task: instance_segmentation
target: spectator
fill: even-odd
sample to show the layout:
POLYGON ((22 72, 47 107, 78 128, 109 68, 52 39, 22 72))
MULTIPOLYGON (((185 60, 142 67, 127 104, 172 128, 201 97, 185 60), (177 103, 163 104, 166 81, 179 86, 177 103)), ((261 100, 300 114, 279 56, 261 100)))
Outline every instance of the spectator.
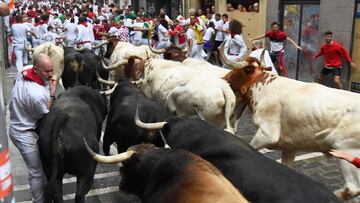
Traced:
POLYGON ((259 3, 254 3, 253 8, 254 8, 254 12, 259 12, 259 3))
POLYGON ((238 4, 238 11, 243 12, 247 12, 246 7, 242 4, 238 4))
MULTIPOLYGON (((253 48, 252 51, 249 56, 251 57, 258 58, 256 59, 261 60, 261 55, 264 50, 262 41, 258 40, 254 40, 252 44, 253 48)), ((266 50, 265 49, 264 55, 264 59, 266 67, 271 67, 271 71, 275 74, 278 75, 278 74, 273 63, 272 62, 271 58, 268 51, 266 50)))
POLYGON ((234 9, 232 5, 233 4, 228 3, 230 4, 227 4, 227 11, 231 12, 235 10, 234 9))

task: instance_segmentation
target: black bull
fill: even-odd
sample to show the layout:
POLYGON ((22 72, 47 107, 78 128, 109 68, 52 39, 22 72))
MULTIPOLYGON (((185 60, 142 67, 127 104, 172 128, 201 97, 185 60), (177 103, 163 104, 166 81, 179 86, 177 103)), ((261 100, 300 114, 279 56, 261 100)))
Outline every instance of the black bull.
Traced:
MULTIPOLYGON (((167 120, 167 123, 163 126, 162 131, 167 142, 173 149, 186 149, 193 153, 198 155, 211 163, 221 171, 224 175, 235 187, 239 189, 250 202, 259 203, 268 203, 272 202, 277 203, 281 202, 286 203, 291 202, 296 203, 311 202, 315 203, 324 202, 339 202, 335 195, 328 191, 325 187, 309 178, 276 162, 264 156, 242 140, 207 122, 195 119, 177 118, 174 117, 167 120)), ((151 142, 158 146, 162 146, 164 141, 158 136, 154 138, 142 140, 142 142, 151 142)))
POLYGON ((78 86, 64 91, 53 105, 50 111, 41 121, 39 128, 39 150, 43 165, 44 171, 47 177, 48 181, 45 193, 45 202, 51 202, 51 199, 57 202, 62 202, 62 179, 64 174, 68 173, 77 177, 77 190, 75 198, 75 202, 84 202, 85 196, 90 189, 92 184, 97 162, 92 159, 87 152, 83 140, 83 135, 91 147, 97 151, 99 150, 98 143, 101 133, 101 126, 106 114, 106 107, 103 97, 96 91, 84 86, 78 86))
POLYGON ((108 78, 108 72, 103 67, 100 58, 92 51, 86 48, 80 51, 78 51, 71 47, 65 47, 64 50, 64 71, 62 75, 62 79, 64 88, 73 87, 77 85, 83 85, 91 87, 95 89, 101 89, 100 84, 97 80, 96 72, 97 70, 102 78, 108 78))
POLYGON ((149 99, 137 88, 126 79, 120 79, 110 99, 110 110, 108 114, 106 128, 103 141, 103 150, 106 155, 109 155, 110 146, 113 142, 117 143, 118 152, 123 152, 134 143, 140 143, 142 139, 148 135, 148 131, 140 128, 135 125, 134 118, 137 106, 141 109, 142 117, 140 117, 148 122, 157 122, 166 119, 170 114, 159 104, 149 99))

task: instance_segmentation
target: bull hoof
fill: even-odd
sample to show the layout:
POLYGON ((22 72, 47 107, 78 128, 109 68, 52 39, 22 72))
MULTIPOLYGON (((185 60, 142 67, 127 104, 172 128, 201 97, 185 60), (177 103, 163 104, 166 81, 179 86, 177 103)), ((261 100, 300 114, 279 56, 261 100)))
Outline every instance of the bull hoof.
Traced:
POLYGON ((340 200, 345 201, 349 200, 359 195, 360 195, 360 193, 354 194, 351 192, 350 191, 348 188, 342 188, 338 190, 337 190, 334 192, 335 194, 340 200))

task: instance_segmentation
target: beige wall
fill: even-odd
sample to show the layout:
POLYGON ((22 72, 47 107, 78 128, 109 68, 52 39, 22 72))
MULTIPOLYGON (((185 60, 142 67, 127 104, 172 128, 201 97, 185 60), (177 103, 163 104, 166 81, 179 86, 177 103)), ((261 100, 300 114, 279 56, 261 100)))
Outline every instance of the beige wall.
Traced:
POLYGON ((247 39, 257 36, 261 35, 265 33, 266 26, 267 6, 267 0, 261 0, 259 1, 260 5, 259 9, 261 10, 257 13, 253 12, 240 12, 238 11, 228 12, 226 6, 226 0, 215 0, 215 4, 216 10, 217 11, 221 14, 227 13, 229 17, 229 20, 234 19, 238 20, 239 21, 245 26, 243 30, 243 35, 245 42, 247 45, 249 51, 247 52, 250 52, 251 46, 250 41, 247 39))

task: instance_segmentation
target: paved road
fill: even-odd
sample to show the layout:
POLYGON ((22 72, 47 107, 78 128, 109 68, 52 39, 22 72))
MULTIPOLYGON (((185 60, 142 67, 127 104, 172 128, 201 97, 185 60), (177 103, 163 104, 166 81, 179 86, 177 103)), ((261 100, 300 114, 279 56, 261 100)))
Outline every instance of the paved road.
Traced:
MULTIPOLYGON (((308 154, 302 154, 297 157, 295 164, 295 170, 306 175, 323 184, 329 189, 333 191, 341 187, 344 182, 338 169, 338 168, 335 158, 328 159, 320 153, 312 153, 308 154)), ((117 198, 121 197, 122 198, 126 197, 134 202, 138 202, 138 200, 132 196, 118 192, 118 186, 120 179, 119 172, 119 166, 113 165, 107 165, 99 164, 97 168, 94 183, 90 192, 88 193, 86 202, 93 203, 102 202, 106 203, 117 202, 117 198)), ((14 179, 14 186, 16 201, 19 202, 31 202, 31 196, 27 179, 26 168, 16 148, 15 148, 10 141, 10 149, 13 175, 14 179)), ((248 142, 250 141, 256 131, 256 129, 252 121, 250 112, 247 110, 239 121, 238 130, 238 136, 248 142)), ((63 189, 65 202, 73 202, 75 196, 76 186, 76 179, 71 176, 66 176, 63 181, 64 184, 63 189)), ((261 151, 266 156, 272 159, 280 161, 280 153, 276 151, 263 150, 261 151)), ((7 79, 8 86, 11 86, 12 80, 11 75, 7 79)), ((116 152, 113 146, 110 153, 114 153, 116 152)))

